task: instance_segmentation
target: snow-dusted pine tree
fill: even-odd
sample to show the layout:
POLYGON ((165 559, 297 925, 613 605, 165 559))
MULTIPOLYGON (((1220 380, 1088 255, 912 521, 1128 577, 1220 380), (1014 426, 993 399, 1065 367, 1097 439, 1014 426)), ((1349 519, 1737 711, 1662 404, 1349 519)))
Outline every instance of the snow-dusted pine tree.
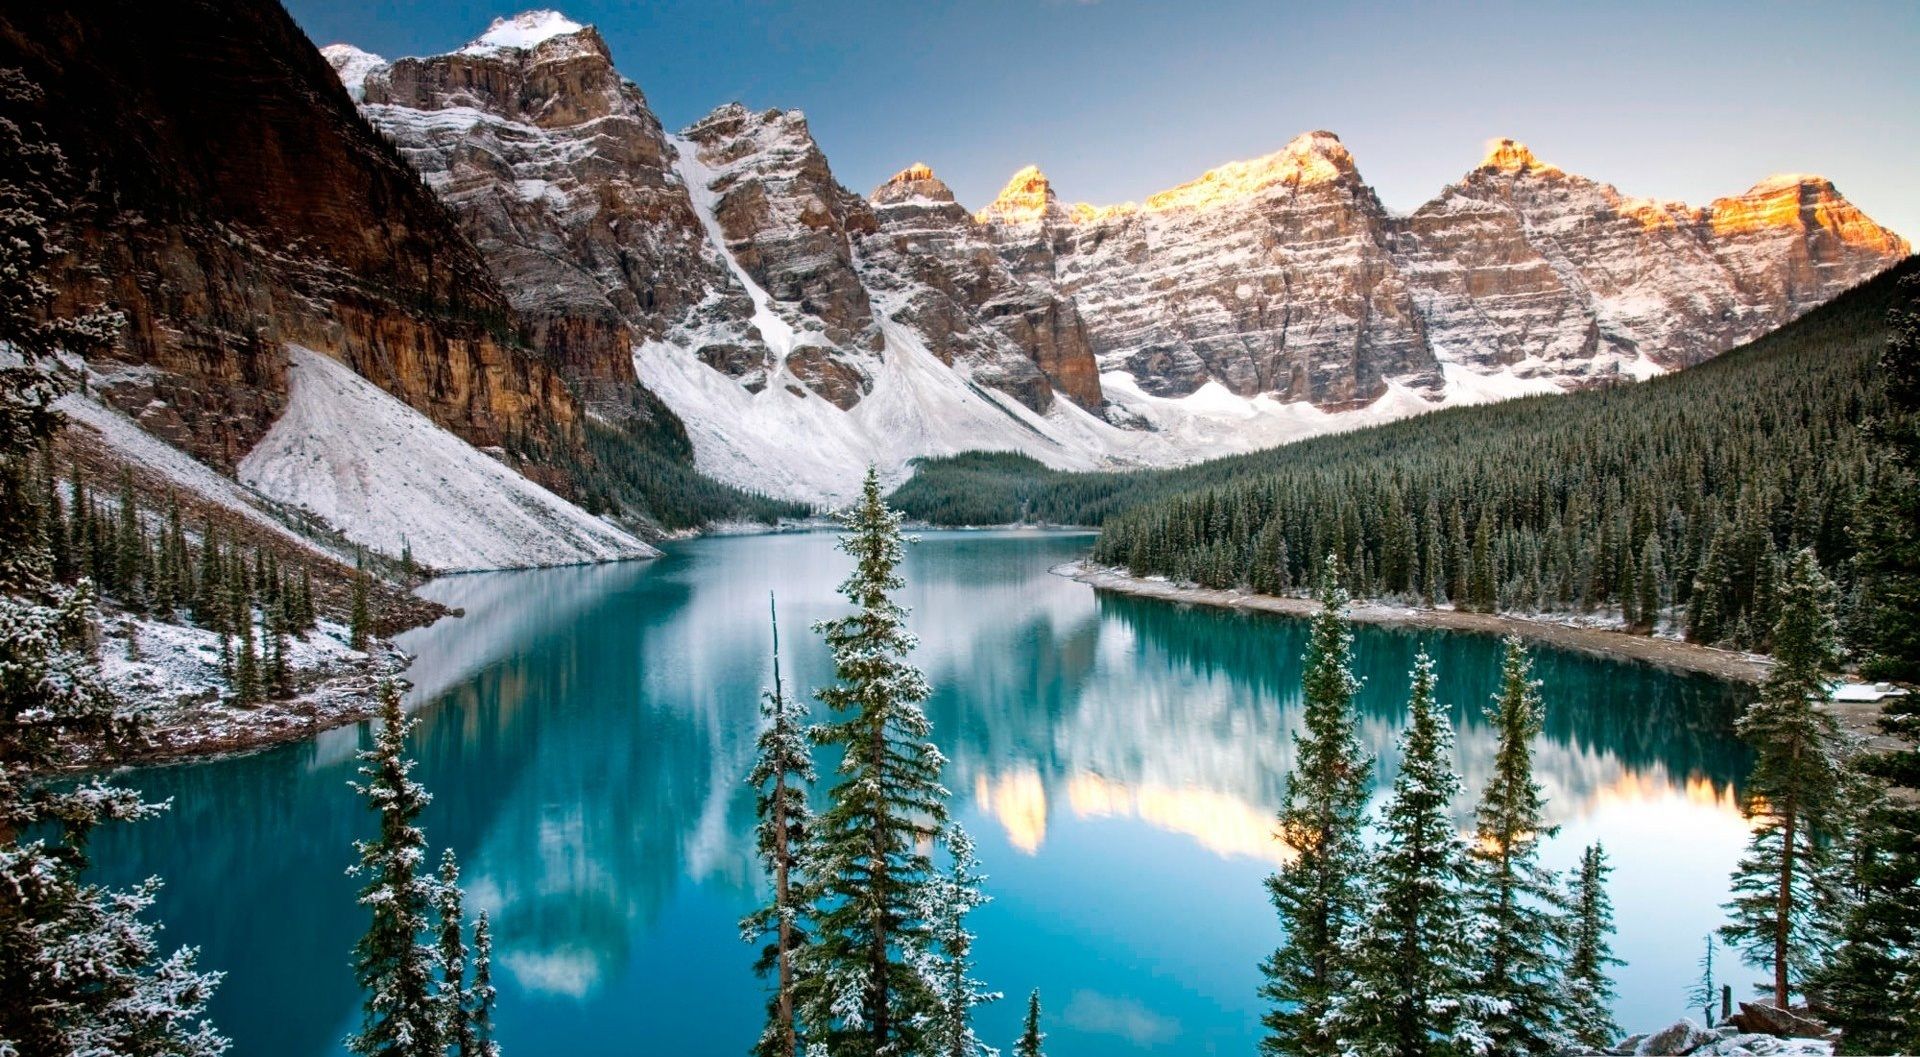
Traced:
POLYGON ((1840 803, 1842 776, 1836 753, 1839 734, 1835 719, 1820 706, 1830 696, 1825 674, 1838 663, 1832 587, 1809 548, 1790 558, 1778 596, 1778 620, 1772 632, 1774 664, 1757 699, 1741 715, 1737 728, 1757 753, 1747 790, 1746 813, 1754 824, 1747 851, 1732 875, 1734 897, 1726 906, 1733 920, 1721 929, 1722 939, 1740 949, 1747 963, 1771 970, 1773 1002, 1784 1009, 1833 939, 1817 934, 1813 884, 1828 868, 1830 851, 1824 830, 1840 803))
POLYGON ((1366 916, 1346 935, 1341 955, 1350 975, 1330 997, 1318 1029, 1337 1052, 1352 1057, 1410 1057, 1482 1053, 1490 1041, 1481 1026, 1489 1005, 1474 993, 1465 902, 1470 872, 1467 847, 1454 828, 1450 807, 1461 786, 1453 765, 1453 733, 1444 708, 1434 698, 1435 675, 1431 659, 1422 650, 1413 671, 1409 724, 1400 741, 1402 763, 1381 823, 1382 841, 1366 872, 1366 916))
POLYGON ((1493 1055, 1549 1054, 1563 1045, 1556 1027, 1563 1013, 1558 972, 1560 881, 1538 861, 1540 842, 1556 831, 1545 822, 1543 791, 1533 777, 1531 740, 1542 728, 1542 704, 1525 647, 1517 636, 1507 638, 1500 690, 1486 713, 1498 739, 1493 771, 1477 808, 1473 855, 1475 880, 1468 906, 1476 924, 1476 990, 1499 1007, 1486 1019, 1493 1055))
POLYGON ((771 891, 769 901, 741 921, 743 939, 764 944, 755 968, 762 976, 773 974, 776 989, 768 1002, 768 1022, 754 1051, 762 1057, 798 1057, 803 1039, 798 1017, 796 962, 808 939, 808 889, 801 861, 811 834, 812 820, 806 789, 816 778, 807 733, 805 708, 785 694, 780 665, 777 613, 770 595, 770 617, 772 625, 773 688, 762 692, 761 713, 763 724, 757 743, 758 755, 747 781, 755 789, 757 814, 756 845, 771 891))
POLYGON ((401 708, 399 687, 389 680, 380 686, 380 726, 373 749, 359 753, 361 781, 354 786, 379 818, 379 834, 374 840, 354 842, 360 859, 351 872, 367 879, 358 899, 373 914, 368 930, 355 946, 355 976, 364 994, 361 1030, 346 1041, 349 1050, 364 1057, 440 1057, 444 1048, 442 1005, 436 996, 434 974, 439 952, 421 941, 428 932, 436 885, 422 874, 427 842, 416 822, 431 796, 409 776, 415 763, 406 754, 405 739, 415 723, 401 708))
POLYGON ((1321 570, 1320 611, 1312 620, 1303 673, 1304 729, 1296 735, 1295 765, 1287 777, 1285 799, 1277 820, 1277 837, 1292 855, 1265 883, 1287 934, 1281 946, 1264 962, 1261 995, 1275 1006, 1262 1018, 1268 1032, 1260 1043, 1263 1052, 1278 1057, 1320 1057, 1338 1052, 1337 1042, 1323 1027, 1327 1011, 1348 980, 1342 939, 1358 913, 1364 857, 1361 829, 1372 763, 1359 745, 1352 699, 1360 684, 1351 671, 1351 633, 1343 614, 1348 595, 1340 586, 1338 560, 1329 553, 1321 570))
POLYGON ((465 977, 468 951, 464 941, 463 892, 459 885, 459 870, 455 852, 450 848, 443 851, 434 899, 438 920, 437 962, 440 975, 436 996, 439 1002, 443 1037, 452 1057, 479 1057, 479 1046, 473 1023, 473 996, 465 977))
POLYGON ((831 789, 829 807, 817 818, 810 856, 815 934, 802 959, 802 974, 811 977, 803 1011, 809 1047, 819 1046, 830 1057, 870 1057, 920 1052, 923 1021, 933 1012, 933 996, 913 962, 929 941, 922 893, 933 872, 923 840, 945 826, 947 792, 938 782, 945 759, 928 739, 930 725, 920 705, 931 692, 922 673, 904 659, 917 642, 905 628, 905 611, 890 595, 904 585, 896 570, 903 556, 898 514, 883 501, 877 472, 869 468, 860 497, 842 519, 848 530, 839 545, 857 564, 839 590, 858 611, 817 625, 833 656, 836 681, 816 693, 836 717, 813 730, 816 743, 839 749, 841 781, 831 789))
POLYGON ((1716 945, 1715 933, 1710 932, 1705 936, 1702 956, 1697 964, 1699 974, 1687 995, 1688 1004, 1693 1009, 1700 1010, 1703 1015, 1702 1023, 1711 1027, 1715 1020, 1713 1012, 1719 1000, 1719 994, 1714 957, 1716 945))
POLYGON ((1615 994, 1609 968, 1623 963, 1612 955, 1613 911, 1605 880, 1611 869, 1598 842, 1585 848, 1571 891, 1567 895, 1566 961, 1562 974, 1564 1014, 1560 1033, 1575 1048, 1592 1052, 1607 1048, 1620 1037, 1620 1030, 1611 1015, 1615 994))
POLYGON ((980 1042, 971 1024, 974 1007, 1000 999, 1002 994, 986 990, 982 982, 973 978, 972 935, 966 927, 967 914, 991 900, 983 891, 984 876, 980 874, 971 838, 957 823, 949 825, 944 839, 951 859, 947 872, 936 877, 924 890, 922 916, 929 924, 932 946, 917 953, 919 968, 933 996, 934 1006, 923 1025, 925 1053, 932 1057, 997 1057, 997 1050, 980 1042))
POLYGON ((1015 1057, 1044 1057, 1042 1046, 1047 1035, 1040 1030, 1041 1005, 1038 988, 1030 992, 1029 1001, 1021 1035, 1017 1041, 1014 1051, 1015 1057))
POLYGON ((97 778, 66 788, 43 780, 59 769, 107 759, 138 736, 137 726, 100 680, 91 652, 98 624, 89 580, 64 589, 51 581, 54 564, 31 466, 61 425, 52 405, 66 387, 55 371, 59 353, 82 353, 110 336, 118 321, 110 313, 50 314, 55 291, 43 276, 57 251, 48 229, 70 208, 62 195, 71 183, 62 153, 22 111, 41 103, 42 90, 15 70, 0 69, 0 345, 13 355, 0 369, 0 894, 0 1053, 29 1057, 106 1054, 134 1057, 215 1057, 229 1045, 203 1018, 204 1008, 221 975, 196 971, 194 950, 159 955, 155 925, 142 919, 158 883, 118 891, 82 882, 88 835, 101 823, 146 818, 161 808, 97 778))
POLYGON ((492 981, 492 950, 490 920, 483 909, 477 919, 474 931, 474 974, 470 990, 472 1027, 478 1057, 499 1057, 499 1046, 493 1039, 493 1010, 496 994, 492 981))

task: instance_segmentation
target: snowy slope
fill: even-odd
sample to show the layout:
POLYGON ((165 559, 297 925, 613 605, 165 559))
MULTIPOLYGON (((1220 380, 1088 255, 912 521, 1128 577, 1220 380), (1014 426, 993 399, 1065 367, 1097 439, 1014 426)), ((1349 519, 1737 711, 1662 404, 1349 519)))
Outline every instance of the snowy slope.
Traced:
POLYGON ((350 556, 334 553, 276 520, 266 508, 266 504, 249 489, 225 477, 189 455, 153 436, 131 419, 84 393, 71 393, 58 400, 55 407, 68 418, 71 427, 80 427, 98 438, 98 442, 128 464, 148 470, 181 489, 233 511, 257 525, 315 553, 336 560, 351 560, 350 556))
POLYGON ((409 545, 415 558, 442 571, 557 565, 658 555, 649 545, 573 505, 475 449, 331 358, 298 346, 288 346, 291 398, 283 415, 239 465, 239 479, 267 496, 311 511, 356 542, 393 555, 409 545))

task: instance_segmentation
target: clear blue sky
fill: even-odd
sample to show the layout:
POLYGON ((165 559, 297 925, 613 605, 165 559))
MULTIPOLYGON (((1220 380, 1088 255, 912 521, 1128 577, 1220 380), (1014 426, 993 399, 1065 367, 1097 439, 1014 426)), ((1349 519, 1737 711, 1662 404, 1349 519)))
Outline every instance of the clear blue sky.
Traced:
POLYGON ((1783 170, 1820 172, 1878 221, 1920 241, 1920 3, 1723 2, 1310 5, 1269 0, 1154 2, 1147 0, 973 0, 963 3, 844 0, 563 0, 286 0, 316 44, 344 41, 390 57, 451 51, 479 34, 494 17, 546 5, 600 28, 622 73, 639 84, 668 128, 684 127, 723 101, 804 109, 841 182, 862 193, 913 160, 931 164, 971 209, 984 204, 1020 164, 1040 164, 1066 201, 1134 201, 1224 161, 1267 153, 1306 129, 1337 131, 1390 208, 1410 210, 1476 164, 1488 138, 1507 134, 1528 142, 1543 159, 1638 194, 1702 203, 1783 170))

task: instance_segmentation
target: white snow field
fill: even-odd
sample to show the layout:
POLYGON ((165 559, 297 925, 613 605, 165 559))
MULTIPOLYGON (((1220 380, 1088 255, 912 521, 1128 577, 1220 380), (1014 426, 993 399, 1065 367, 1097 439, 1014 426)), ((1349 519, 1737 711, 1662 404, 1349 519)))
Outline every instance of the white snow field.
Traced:
POLYGON ((239 466, 239 479, 265 496, 308 510, 355 542, 395 556, 409 546, 415 559, 442 572, 557 565, 656 556, 659 552, 633 535, 575 506, 478 450, 330 357, 292 344, 288 346, 290 399, 285 412, 239 466))
POLYGON ((352 561, 351 556, 341 554, 319 544, 275 519, 265 508, 267 504, 246 487, 223 476, 191 456, 156 437, 127 416, 85 393, 69 393, 54 404, 73 426, 79 426, 98 438, 100 443, 126 463, 155 473, 186 493, 193 494, 231 510, 259 526, 317 554, 337 560, 352 561))

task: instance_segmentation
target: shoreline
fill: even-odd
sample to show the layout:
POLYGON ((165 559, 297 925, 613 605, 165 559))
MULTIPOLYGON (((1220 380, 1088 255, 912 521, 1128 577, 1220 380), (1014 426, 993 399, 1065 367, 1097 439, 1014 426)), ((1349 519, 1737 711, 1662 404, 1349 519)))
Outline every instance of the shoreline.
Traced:
MULTIPOLYGON (((1349 604, 1347 614, 1352 622, 1503 635, 1513 633, 1525 639, 1604 658, 1634 660, 1677 671, 1703 674, 1746 685, 1758 685, 1773 665, 1769 658, 1676 640, 1512 615, 1421 608, 1362 600, 1349 604)), ((1308 618, 1320 610, 1314 599, 1263 595, 1241 590, 1222 590, 1179 585, 1163 579, 1143 579, 1081 560, 1055 566, 1049 571, 1106 591, 1173 602, 1308 618)))

